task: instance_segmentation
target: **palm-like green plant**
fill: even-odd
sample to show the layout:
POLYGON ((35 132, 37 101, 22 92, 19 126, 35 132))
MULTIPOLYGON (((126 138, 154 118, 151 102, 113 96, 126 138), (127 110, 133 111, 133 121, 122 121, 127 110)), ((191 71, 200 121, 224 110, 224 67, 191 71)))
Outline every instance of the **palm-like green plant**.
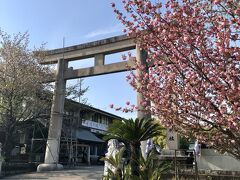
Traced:
POLYGON ((130 158, 131 174, 134 175, 138 175, 139 173, 139 165, 137 161, 138 161, 141 156, 141 152, 140 145, 141 147, 141 142, 159 135, 161 135, 162 129, 162 128, 158 122, 153 119, 138 119, 138 118, 134 120, 132 119, 120 121, 116 121, 112 124, 110 126, 107 134, 105 137, 106 140, 111 139, 117 139, 125 144, 130 146, 130 158))
POLYGON ((152 150, 147 156, 145 160, 142 155, 138 161, 139 166, 140 164, 140 169, 138 179, 145 180, 160 180, 163 173, 169 170, 171 166, 172 165, 168 162, 164 161, 160 161, 157 159, 155 159, 155 154, 152 150))
POLYGON ((125 149, 124 147, 120 149, 120 150, 113 158, 113 156, 101 158, 101 160, 106 161, 113 167, 112 169, 108 169, 108 174, 107 176, 103 176, 103 180, 154 180, 161 180, 162 174, 165 173, 170 170, 171 165, 172 164, 166 161, 159 161, 159 160, 155 158, 155 154, 154 151, 150 151, 147 156, 146 159, 142 156, 137 161, 138 164, 140 168, 139 169, 139 174, 137 175, 131 175, 131 168, 129 165, 125 166, 123 164, 122 157, 125 149))

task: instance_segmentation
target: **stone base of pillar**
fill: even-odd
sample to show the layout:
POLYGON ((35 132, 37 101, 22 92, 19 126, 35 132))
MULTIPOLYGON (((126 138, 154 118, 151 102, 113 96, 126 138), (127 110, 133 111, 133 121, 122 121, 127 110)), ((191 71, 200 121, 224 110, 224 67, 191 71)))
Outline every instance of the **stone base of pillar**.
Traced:
POLYGON ((63 165, 59 164, 47 164, 43 163, 45 164, 39 164, 37 168, 37 172, 41 172, 50 171, 62 170, 63 169, 63 165))

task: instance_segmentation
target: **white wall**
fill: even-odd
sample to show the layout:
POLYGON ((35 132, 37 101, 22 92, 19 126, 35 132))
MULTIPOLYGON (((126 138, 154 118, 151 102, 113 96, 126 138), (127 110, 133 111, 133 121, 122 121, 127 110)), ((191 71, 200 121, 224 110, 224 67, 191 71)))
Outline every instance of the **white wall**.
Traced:
POLYGON ((201 155, 197 157, 198 169, 217 170, 225 170, 240 171, 240 161, 227 154, 219 154, 216 150, 212 149, 202 149, 201 151, 201 155))

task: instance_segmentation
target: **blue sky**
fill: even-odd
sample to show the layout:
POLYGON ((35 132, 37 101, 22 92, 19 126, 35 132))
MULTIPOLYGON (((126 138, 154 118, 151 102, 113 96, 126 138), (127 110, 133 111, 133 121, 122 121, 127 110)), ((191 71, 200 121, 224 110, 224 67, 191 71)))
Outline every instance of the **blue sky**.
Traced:
MULTIPOLYGON (((59 48, 63 46, 63 36, 65 39, 65 46, 69 46, 83 43, 106 38, 122 34, 122 25, 116 18, 111 7, 111 2, 115 2, 121 9, 121 0, 0 0, 0 28, 9 34, 28 31, 30 35, 30 47, 39 47, 42 43, 46 43, 46 48, 49 49, 59 48)), ((85 78, 84 84, 90 88, 86 95, 89 100, 89 103, 98 108, 127 118, 136 116, 133 114, 127 114, 114 111, 109 108, 109 104, 113 103, 120 106, 124 106, 126 101, 130 101, 132 103, 136 103, 136 94, 128 84, 125 79, 126 73, 119 73, 115 74, 99 76, 95 77, 85 78)), ((118 54, 107 57, 107 63, 121 61, 121 55, 118 54)), ((84 61, 80 63, 72 63, 68 66, 86 66, 86 62, 84 61)))

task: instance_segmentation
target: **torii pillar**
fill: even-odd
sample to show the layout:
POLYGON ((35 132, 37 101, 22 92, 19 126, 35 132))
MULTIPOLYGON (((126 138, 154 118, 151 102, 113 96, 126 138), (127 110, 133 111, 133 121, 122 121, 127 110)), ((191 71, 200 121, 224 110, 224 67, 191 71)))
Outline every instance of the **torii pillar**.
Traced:
POLYGON ((59 159, 60 141, 62 125, 64 111, 65 93, 66 85, 66 81, 64 78, 64 72, 67 70, 68 66, 68 62, 63 59, 59 59, 57 64, 57 68, 55 86, 53 100, 52 104, 50 122, 49 126, 48 137, 46 147, 45 157, 44 164, 40 164, 37 168, 37 172, 45 171, 58 170, 63 169, 63 166, 60 164, 58 164, 59 159))
MULTIPOLYGON (((139 109, 137 113, 137 118, 142 119, 142 118, 149 119, 151 118, 151 114, 147 114, 140 110, 144 107, 141 106, 141 102, 144 101, 144 98, 142 94, 138 92, 137 93, 137 105, 139 109)), ((141 49, 137 43, 136 48, 136 58, 137 62, 143 65, 147 65, 146 61, 147 57, 147 52, 141 49)), ((147 141, 142 141, 141 144, 141 151, 144 158, 146 158, 146 151, 147 141)), ((143 72, 139 70, 136 70, 136 74, 139 75, 141 75, 143 72)), ((150 101, 146 101, 147 105, 150 105, 150 101)), ((138 83, 138 86, 141 86, 141 83, 138 83)), ((146 70, 148 73, 148 70, 146 66, 146 70)))

